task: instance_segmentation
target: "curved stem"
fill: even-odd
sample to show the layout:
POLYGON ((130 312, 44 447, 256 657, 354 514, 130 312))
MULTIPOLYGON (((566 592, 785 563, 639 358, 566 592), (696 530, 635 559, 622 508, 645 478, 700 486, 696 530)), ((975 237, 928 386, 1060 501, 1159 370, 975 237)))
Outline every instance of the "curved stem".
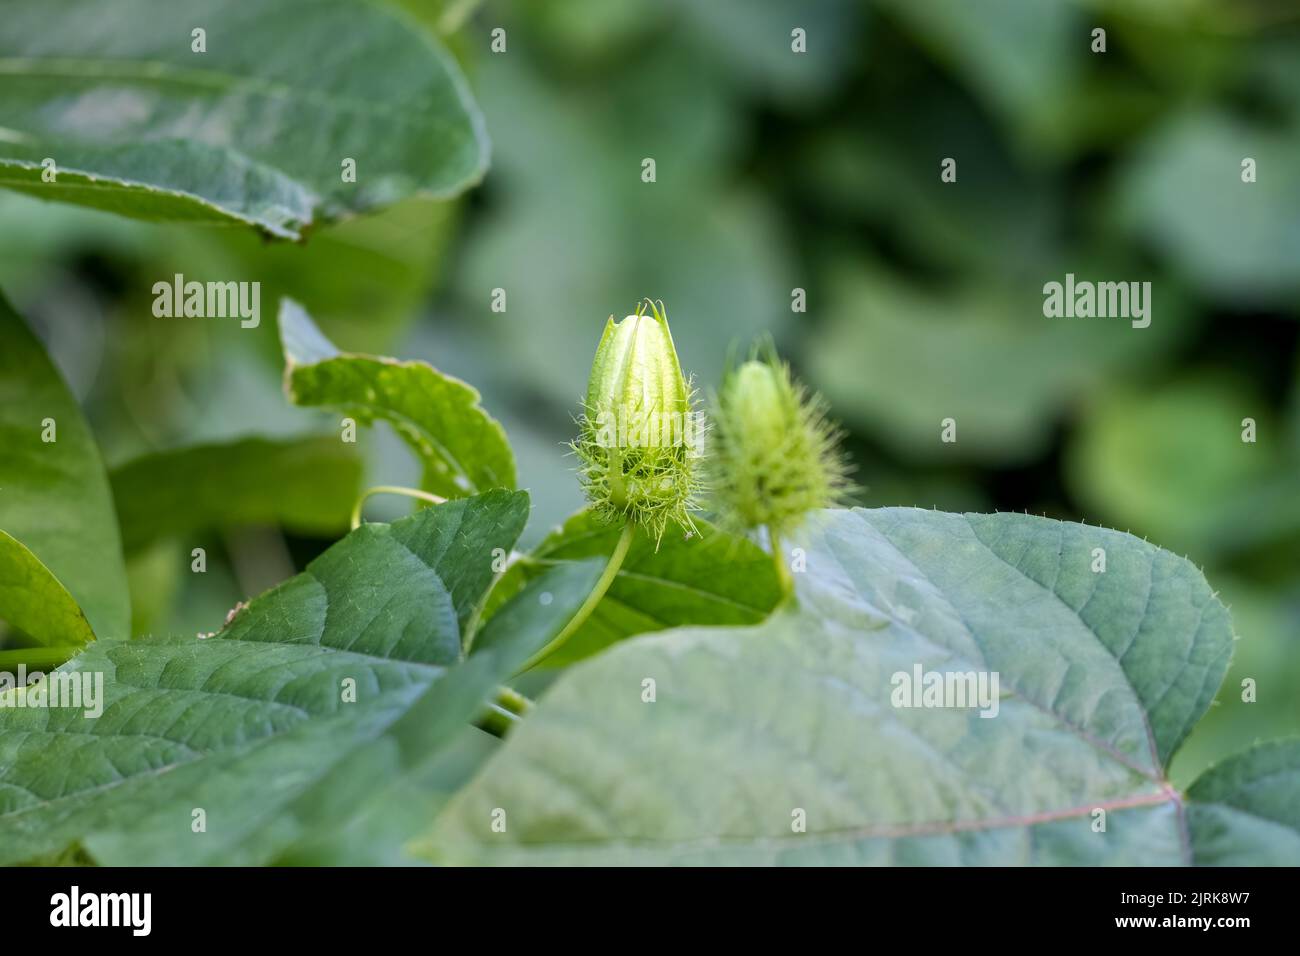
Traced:
POLYGON ((768 526, 771 550, 783 597, 788 597, 793 591, 793 579, 788 566, 780 537, 775 528, 768 526))
POLYGON ((518 722, 520 718, 506 709, 494 703, 486 705, 484 710, 475 721, 475 725, 481 729, 499 738, 504 738, 510 729, 518 722))
POLYGON ((521 673, 530 669, 554 653, 584 624, 601 600, 619 572, 628 551, 635 532, 635 522, 628 521, 624 526, 619 539, 600 577, 585 600, 559 634, 533 656, 518 672, 521 673))
POLYGON ((354 530, 359 527, 362 522, 362 511, 365 501, 376 494, 397 494, 419 499, 434 504, 440 504, 445 503, 447 499, 421 490, 398 486, 382 485, 372 487, 363 492, 358 499, 351 516, 350 527, 354 530))
POLYGON ((507 686, 498 687, 497 695, 494 702, 496 706, 517 716, 523 716, 534 706, 533 701, 524 695, 507 686))
POLYGON ((475 723, 481 729, 502 739, 534 705, 532 700, 509 687, 501 686, 497 691, 495 699, 487 704, 475 723))

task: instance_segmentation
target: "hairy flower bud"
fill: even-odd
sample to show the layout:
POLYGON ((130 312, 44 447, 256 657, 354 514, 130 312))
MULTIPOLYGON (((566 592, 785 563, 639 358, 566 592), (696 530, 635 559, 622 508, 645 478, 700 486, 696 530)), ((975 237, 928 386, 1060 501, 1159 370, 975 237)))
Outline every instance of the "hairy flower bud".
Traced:
POLYGON ((692 528, 690 516, 698 484, 696 475, 703 434, 702 416, 694 410, 691 389, 682 373, 662 304, 647 301, 619 323, 609 318, 593 362, 579 436, 572 446, 581 461, 580 476, 585 491, 594 508, 610 520, 629 520, 645 526, 651 535, 659 539, 669 524, 692 528))
POLYGON ((723 520, 746 531, 763 525, 776 535, 783 535, 812 510, 837 505, 849 490, 847 462, 837 446, 841 430, 827 419, 825 402, 793 380, 789 368, 770 347, 755 351, 749 360, 726 373, 721 389, 714 399, 710 483, 714 506, 723 520))

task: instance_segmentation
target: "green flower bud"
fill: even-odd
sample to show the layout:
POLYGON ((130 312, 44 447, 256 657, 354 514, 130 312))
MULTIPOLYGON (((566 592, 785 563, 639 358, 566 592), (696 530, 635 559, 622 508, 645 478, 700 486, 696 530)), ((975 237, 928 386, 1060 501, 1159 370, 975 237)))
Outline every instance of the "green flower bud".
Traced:
POLYGON ((692 389, 684 379, 662 305, 646 301, 622 321, 608 320, 593 362, 579 436, 572 446, 581 463, 579 474, 586 494, 594 509, 612 521, 632 521, 644 526, 658 540, 670 524, 694 529, 690 517, 698 487, 697 470, 703 435, 703 418, 694 408, 692 389))
POLYGON ((826 403, 793 380, 789 367, 768 346, 754 352, 749 360, 726 373, 720 391, 714 398, 710 480, 712 503, 723 521, 745 531, 763 526, 781 537, 799 523, 809 511, 841 504, 849 489, 847 461, 837 447, 842 431, 826 418, 826 403))

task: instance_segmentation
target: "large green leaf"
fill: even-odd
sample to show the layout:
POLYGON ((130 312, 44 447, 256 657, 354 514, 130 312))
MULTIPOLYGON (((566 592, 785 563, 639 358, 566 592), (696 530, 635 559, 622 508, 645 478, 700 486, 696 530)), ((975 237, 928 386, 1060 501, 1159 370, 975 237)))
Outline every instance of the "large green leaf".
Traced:
POLYGON ((910 864, 1185 863, 1191 860, 1183 797, 1168 784, 1165 771, 1171 755, 1211 702, 1232 653, 1228 614, 1191 563, 1123 533, 1024 515, 958 515, 912 509, 822 512, 795 544, 805 549, 807 571, 796 575, 798 600, 755 628, 687 628, 636 638, 566 672, 480 774, 449 806, 420 850, 437 861, 492 863, 898 863, 910 864), (991 720, 972 707, 894 707, 895 674, 997 672, 1001 699, 991 720), (506 810, 506 832, 492 832, 492 809, 506 810), (1094 574, 1095 548, 1106 551, 1106 571, 1094 574), (656 701, 642 699, 646 679, 656 681, 656 701), (1095 831, 1096 810, 1106 810, 1104 832, 1095 831), (806 832, 794 832, 799 810, 806 814, 806 832))
POLYGON ((74 202, 146 219, 245 222, 272 236, 295 238, 318 222, 387 204, 412 193, 452 196, 483 176, 488 146, 480 117, 453 62, 435 39, 380 5, 342 0, 279 0, 253 4, 126 0, 109 8, 92 0, 15 0, 6 4, 0 47, 0 110, 5 126, 0 142, 0 184, 46 198, 74 202), (54 158, 59 173, 54 182, 44 182, 41 163, 54 158), (206 30, 206 52, 193 52, 192 30, 206 30), (343 182, 342 163, 355 159, 356 182, 343 182))
POLYGON ((514 459, 502 427, 479 406, 479 393, 472 387, 423 363, 342 353, 329 343, 300 306, 284 299, 280 313, 280 328, 286 361, 285 386, 290 399, 297 405, 336 407, 365 424, 382 418, 412 447, 424 467, 422 486, 429 491, 449 498, 496 488, 514 488, 515 481, 514 459))
POLYGON ((133 460, 112 471, 111 481, 125 548, 132 552, 166 536, 202 530, 252 524, 280 524, 297 533, 326 534, 344 529, 359 491, 362 465, 352 448, 331 435, 281 441, 253 437, 225 444, 193 446, 154 453, 133 460))
POLYGON ((103 464, 77 404, 42 347, 7 301, 0 295, 0 618, 44 644, 73 644, 99 637, 128 637, 129 613, 126 578, 116 522, 103 464), (53 441, 44 441, 50 419, 53 441))
POLYGON ((1262 744, 1232 757, 1204 773, 1187 791, 1191 802, 1188 819, 1196 863, 1204 865, 1300 865, 1300 738, 1262 744))
POLYGON ((414 725, 434 736, 420 740, 432 747, 459 729, 516 661, 506 654, 488 654, 469 671, 459 671, 462 632, 479 607, 494 576, 492 550, 512 546, 527 517, 526 494, 498 491, 428 509, 390 525, 366 524, 311 563, 306 571, 253 601, 216 637, 96 642, 59 671, 104 676, 103 713, 90 719, 81 708, 0 708, 0 863, 33 859, 82 843, 103 863, 263 863, 308 833, 314 820, 335 824, 356 792, 323 786, 388 759, 424 759, 403 749, 414 725), (192 809, 206 810, 207 832, 191 832, 192 809), (342 700, 344 679, 356 681, 356 703, 342 700))
MULTIPOLYGON (((742 625, 760 622, 778 603, 782 591, 771 557, 754 543, 721 531, 703 520, 697 520, 698 536, 669 533, 660 542, 638 531, 614 582, 589 618, 546 663, 560 666, 593 655, 613 643, 633 635, 680 625, 742 625)), ((489 610, 523 584, 556 567, 610 556, 622 531, 584 509, 549 535, 536 549, 513 564, 490 597, 489 610)))

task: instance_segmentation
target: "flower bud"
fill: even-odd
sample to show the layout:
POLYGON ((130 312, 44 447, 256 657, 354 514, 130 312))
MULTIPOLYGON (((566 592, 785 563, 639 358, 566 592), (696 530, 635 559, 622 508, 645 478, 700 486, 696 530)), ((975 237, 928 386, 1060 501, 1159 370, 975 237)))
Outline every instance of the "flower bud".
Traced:
POLYGON ((683 376, 665 315, 654 305, 652 315, 644 315, 640 305, 636 313, 615 324, 612 315, 608 320, 594 359, 589 380, 586 403, 588 410, 634 406, 657 410, 684 412, 689 410, 689 389, 683 376))
POLYGON ((689 515, 697 488, 697 461, 703 436, 702 417, 693 409, 692 390, 683 376, 662 305, 648 302, 621 321, 608 320, 593 362, 579 436, 572 446, 581 461, 580 476, 585 491, 594 508, 610 520, 629 520, 644 525, 657 540, 669 524, 692 527, 689 515))
POLYGON ((746 531, 762 526, 781 536, 797 525, 810 510, 838 505, 849 489, 847 462, 837 447, 841 430, 827 419, 825 402, 793 380, 788 366, 767 346, 738 367, 728 371, 714 403, 710 482, 713 504, 723 521, 746 531))

